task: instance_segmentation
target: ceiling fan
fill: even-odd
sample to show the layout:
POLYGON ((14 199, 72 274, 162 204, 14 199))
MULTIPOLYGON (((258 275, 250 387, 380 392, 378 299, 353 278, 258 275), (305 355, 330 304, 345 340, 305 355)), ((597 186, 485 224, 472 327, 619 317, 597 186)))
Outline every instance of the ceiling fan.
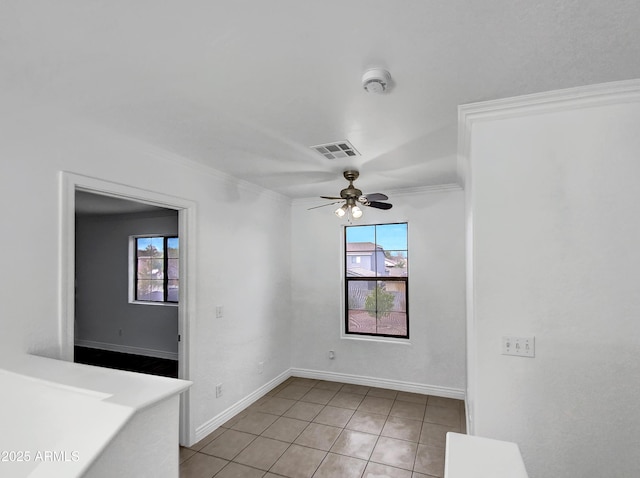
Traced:
POLYGON ((338 217, 348 216, 348 218, 358 219, 362 217, 363 213, 359 205, 371 207, 379 209, 387 210, 392 208, 392 204, 380 201, 388 200, 388 196, 381 193, 374 193, 363 195, 362 191, 356 188, 353 183, 359 176, 359 172, 355 170, 346 170, 342 174, 349 183, 348 187, 340 191, 340 197, 326 196, 321 196, 321 198, 336 201, 323 205, 309 208, 309 210, 336 204, 344 201, 343 205, 334 211, 338 217))

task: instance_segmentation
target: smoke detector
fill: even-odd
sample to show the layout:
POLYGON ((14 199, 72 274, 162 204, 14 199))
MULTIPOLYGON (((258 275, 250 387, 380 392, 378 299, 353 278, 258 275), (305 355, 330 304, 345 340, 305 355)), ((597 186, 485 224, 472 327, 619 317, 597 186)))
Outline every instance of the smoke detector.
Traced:
POLYGON ((365 71, 362 80, 363 88, 369 93, 382 94, 388 89, 391 79, 391 75, 387 70, 376 68, 365 71))

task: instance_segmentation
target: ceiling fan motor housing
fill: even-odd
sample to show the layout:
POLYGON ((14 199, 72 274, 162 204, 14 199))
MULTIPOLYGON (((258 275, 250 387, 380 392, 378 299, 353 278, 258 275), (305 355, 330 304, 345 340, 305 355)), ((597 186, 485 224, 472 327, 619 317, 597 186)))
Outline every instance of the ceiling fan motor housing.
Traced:
POLYGON ((355 170, 348 170, 343 172, 344 177, 350 182, 349 187, 341 190, 340 195, 341 197, 346 199, 351 198, 357 198, 362 196, 362 191, 358 189, 353 186, 353 181, 359 177, 359 172, 355 170))

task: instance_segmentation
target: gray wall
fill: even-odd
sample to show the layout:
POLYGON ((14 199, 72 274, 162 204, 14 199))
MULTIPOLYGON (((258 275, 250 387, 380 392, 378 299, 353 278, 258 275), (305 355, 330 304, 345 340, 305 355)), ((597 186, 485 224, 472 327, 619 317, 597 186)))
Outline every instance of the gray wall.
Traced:
POLYGON ((92 216, 76 216, 76 315, 75 334, 76 344, 132 353, 169 358, 177 358, 178 307, 173 305, 150 305, 129 303, 128 294, 129 282, 128 278, 129 236, 147 234, 178 235, 178 212, 168 210, 163 212, 92 216))

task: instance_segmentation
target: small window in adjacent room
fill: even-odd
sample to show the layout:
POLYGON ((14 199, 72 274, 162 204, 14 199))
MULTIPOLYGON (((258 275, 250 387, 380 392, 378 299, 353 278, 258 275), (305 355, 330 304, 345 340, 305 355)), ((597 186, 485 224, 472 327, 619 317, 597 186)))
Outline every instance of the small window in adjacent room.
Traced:
POLYGON ((133 245, 135 250, 134 269, 133 300, 140 302, 167 303, 177 303, 179 294, 179 237, 153 236, 146 237, 133 237, 133 245))
POLYGON ((352 226, 345 226, 345 333, 349 334, 401 338, 409 338, 408 295, 408 223, 352 226))

